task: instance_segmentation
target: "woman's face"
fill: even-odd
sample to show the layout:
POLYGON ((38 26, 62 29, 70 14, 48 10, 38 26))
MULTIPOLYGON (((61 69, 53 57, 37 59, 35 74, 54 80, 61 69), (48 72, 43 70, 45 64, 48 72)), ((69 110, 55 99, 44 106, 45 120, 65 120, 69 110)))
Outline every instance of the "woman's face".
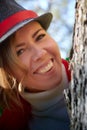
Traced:
POLYGON ((17 55, 22 64, 26 66, 27 72, 28 73, 25 73, 20 70, 15 70, 15 67, 13 71, 14 72, 12 72, 15 78, 20 82, 23 77, 22 83, 24 87, 29 88, 30 91, 42 91, 47 90, 53 88, 61 82, 62 77, 61 60, 59 49, 56 43, 47 33, 41 26, 38 22, 31 22, 20 29, 16 32, 14 40, 12 46, 14 48, 15 52, 17 55))

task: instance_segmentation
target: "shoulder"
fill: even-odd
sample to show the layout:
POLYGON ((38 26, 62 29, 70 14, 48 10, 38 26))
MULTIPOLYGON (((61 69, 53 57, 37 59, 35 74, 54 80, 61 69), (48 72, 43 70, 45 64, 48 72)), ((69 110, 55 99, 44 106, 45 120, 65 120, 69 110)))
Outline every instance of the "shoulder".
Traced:
POLYGON ((68 80, 69 82, 71 79, 71 72, 69 68, 69 62, 63 59, 62 58, 62 62, 65 68, 68 80))
POLYGON ((23 109, 18 106, 15 106, 15 107, 11 109, 6 109, 8 108, 5 109, 0 117, 0 129, 8 129, 11 130, 9 129, 16 130, 20 130, 18 129, 22 130, 23 128, 28 129, 26 127, 28 123, 30 116, 31 112, 31 108, 29 104, 29 102, 28 104, 25 100, 21 99, 21 101, 23 105, 23 109))

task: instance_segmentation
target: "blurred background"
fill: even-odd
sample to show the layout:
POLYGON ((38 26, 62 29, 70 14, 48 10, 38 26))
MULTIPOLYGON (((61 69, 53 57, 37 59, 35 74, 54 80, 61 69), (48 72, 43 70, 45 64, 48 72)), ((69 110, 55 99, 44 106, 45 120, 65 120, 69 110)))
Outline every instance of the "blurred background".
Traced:
POLYGON ((72 46, 72 41, 73 29, 75 18, 75 0, 16 0, 18 3, 27 9, 31 9, 37 12, 39 15, 44 13, 47 12, 52 12, 53 15, 53 19, 51 24, 48 30, 48 32, 56 41, 59 46, 61 53, 62 58, 64 58, 64 59, 68 57, 72 46))

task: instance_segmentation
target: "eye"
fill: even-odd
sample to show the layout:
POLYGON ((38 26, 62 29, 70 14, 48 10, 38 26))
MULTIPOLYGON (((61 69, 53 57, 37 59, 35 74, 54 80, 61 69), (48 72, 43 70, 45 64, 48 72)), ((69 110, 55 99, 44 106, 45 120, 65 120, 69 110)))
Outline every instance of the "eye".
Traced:
POLYGON ((46 34, 41 34, 37 36, 36 41, 40 40, 44 38, 46 34))
POLYGON ((24 49, 21 49, 16 52, 18 57, 20 55, 24 52, 24 49))

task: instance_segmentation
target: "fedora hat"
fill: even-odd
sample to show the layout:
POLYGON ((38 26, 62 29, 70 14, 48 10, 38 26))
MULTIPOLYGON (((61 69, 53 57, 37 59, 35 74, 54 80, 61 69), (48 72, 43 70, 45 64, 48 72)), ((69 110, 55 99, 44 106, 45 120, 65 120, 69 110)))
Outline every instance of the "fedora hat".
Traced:
POLYGON ((40 23, 42 27, 46 30, 49 26, 52 19, 52 14, 49 12, 44 14, 40 16, 37 15, 37 13, 31 10, 28 10, 19 5, 18 3, 13 0, 0 0, 0 43, 1 43, 7 38, 10 36, 16 31, 28 23, 32 21, 36 21, 40 23))

